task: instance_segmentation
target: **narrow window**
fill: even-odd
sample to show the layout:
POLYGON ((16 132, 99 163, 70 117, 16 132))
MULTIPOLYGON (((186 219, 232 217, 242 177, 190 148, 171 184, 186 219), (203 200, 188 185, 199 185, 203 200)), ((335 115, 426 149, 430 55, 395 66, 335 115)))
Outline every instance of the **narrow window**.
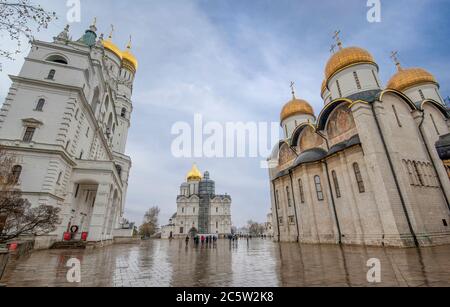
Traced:
POLYGON ((88 127, 86 133, 86 137, 89 137, 90 127, 88 127))
POLYGON ((58 176, 57 180, 56 184, 57 182, 57 185, 60 185, 61 183, 61 181, 63 173, 61 171, 58 176))
POLYGON ((65 150, 68 150, 70 144, 70 140, 68 141, 67 142, 65 148, 65 150))
POLYGON ((340 85, 339 80, 336 80, 336 84, 338 89, 339 95, 339 97, 342 97, 342 93, 340 85))
POLYGON ((83 157, 84 152, 82 150, 79 157, 79 159, 80 161, 83 157))
POLYGON ((430 117, 432 121, 433 125, 438 136, 440 136, 440 132, 439 131, 436 123, 432 114, 430 114, 430 117))
POLYGON ((23 139, 24 142, 28 143, 32 141, 36 128, 32 127, 27 127, 25 131, 25 133, 23 139))
POLYGON ((218 207, 216 207, 216 213, 218 213, 218 207))
POLYGON ((395 106, 393 105, 392 104, 392 108, 397 121, 399 127, 402 127, 402 124, 398 115, 398 113, 395 106))
POLYGON ((56 71, 52 69, 49 73, 47 79, 51 80, 55 80, 54 79, 56 72, 56 71))
POLYGON ((286 187, 286 193, 287 197, 288 207, 292 207, 291 203, 291 199, 289 189, 289 187, 286 187))
POLYGON ((279 225, 283 225, 283 218, 281 217, 279 217, 279 225))
POLYGON ((124 118, 126 117, 126 112, 127 114, 126 108, 122 108, 121 113, 121 117, 124 118))
POLYGON ((332 176, 335 188, 336 196, 337 198, 341 198, 341 193, 339 184, 336 172, 334 171, 332 171, 332 176))
POLYGON ((358 163, 354 163, 353 166, 355 174, 356 182, 357 180, 358 188, 360 193, 365 193, 365 187, 361 172, 358 163))
POLYGON ((357 86, 357 89, 361 90, 360 89, 362 88, 361 85, 359 78, 359 77, 356 71, 352 73, 354 74, 353 75, 357 86))
POLYGON ((280 210, 279 196, 279 192, 277 189, 276 194, 276 198, 275 196, 276 200, 276 205, 278 210, 280 210))
POLYGON ((38 103, 37 103, 35 111, 43 111, 43 108, 45 104, 45 99, 41 99, 43 98, 39 99, 38 103))
POLYGON ((18 184, 22 171, 22 166, 18 165, 14 165, 11 172, 11 183, 16 184, 18 184))
POLYGON ((182 209, 182 213, 186 212, 185 211, 184 206, 182 209))
POLYGON ((180 227, 180 234, 183 234, 184 232, 184 227, 180 227))
POLYGON ((443 225, 446 227, 448 227, 448 224, 446 219, 441 220, 443 221, 443 225))
POLYGON ((78 184, 76 184, 76 188, 74 198, 76 199, 78 196, 80 185, 78 184))
POLYGON ((422 100, 425 100, 426 99, 422 90, 419 89, 419 94, 422 100))
POLYGON ((376 76, 375 72, 376 71, 372 70, 372 74, 376 83, 379 88, 380 86, 377 76, 376 78, 376 76))
POLYGON ((324 196, 322 187, 321 180, 319 176, 315 176, 314 179, 317 195, 317 197, 319 201, 323 201, 324 200, 324 196))
POLYGON ((216 222, 216 229, 220 228, 219 227, 219 224, 217 220, 216 222))
POLYGON ((300 180, 299 178, 298 182, 300 194, 300 197, 301 203, 305 203, 305 198, 303 186, 301 178, 300 180))

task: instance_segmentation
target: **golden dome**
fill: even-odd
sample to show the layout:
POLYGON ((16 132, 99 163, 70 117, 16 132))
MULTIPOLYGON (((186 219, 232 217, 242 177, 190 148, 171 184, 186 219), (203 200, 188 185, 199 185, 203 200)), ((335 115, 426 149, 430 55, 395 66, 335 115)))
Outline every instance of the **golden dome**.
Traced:
POLYGON ((137 70, 138 66, 138 62, 136 58, 131 52, 131 39, 130 37, 130 41, 127 46, 126 50, 122 53, 123 61, 123 65, 128 68, 131 68, 135 73, 137 70))
POLYGON ((187 180, 190 181, 198 181, 202 179, 202 175, 198 168, 196 164, 194 164, 192 168, 187 175, 187 180))
POLYGON ((376 65, 375 61, 371 54, 368 51, 358 47, 346 47, 348 48, 343 48, 338 51, 331 57, 326 66, 325 73, 326 80, 333 76, 334 74, 347 67, 356 64, 370 63, 376 65))
POLYGON ((314 111, 310 104, 306 101, 305 100, 297 99, 295 97, 283 107, 280 117, 282 122, 288 118, 294 115, 301 114, 303 114, 315 116, 314 111))
POLYGON ((102 43, 103 47, 108 50, 115 54, 120 59, 122 60, 122 53, 120 49, 112 42, 112 40, 111 35, 107 40, 103 40, 102 43))
POLYGON ((328 80, 324 79, 321 86, 321 94, 323 97, 323 94, 327 88, 327 81, 328 80))
POLYGON ((402 69, 399 65, 399 71, 392 77, 388 83, 387 88, 392 89, 399 91, 403 91, 414 86, 422 84, 431 83, 438 85, 438 83, 433 75, 425 70, 420 68, 414 68, 402 69))

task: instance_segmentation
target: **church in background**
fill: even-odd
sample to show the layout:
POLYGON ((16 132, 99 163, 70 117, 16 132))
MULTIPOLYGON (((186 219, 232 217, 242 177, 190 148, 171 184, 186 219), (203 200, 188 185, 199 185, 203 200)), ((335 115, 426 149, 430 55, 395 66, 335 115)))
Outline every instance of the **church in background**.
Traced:
POLYGON ((231 233, 232 224, 231 215, 231 196, 227 195, 217 195, 215 191, 215 182, 210 179, 210 174, 206 171, 203 176, 195 164, 187 176, 187 181, 182 184, 177 199, 177 211, 170 220, 168 225, 162 227, 162 238, 184 238, 188 236, 192 237, 198 234, 218 235, 220 237, 224 237, 231 233))
POLYGON ((60 208, 61 222, 53 233, 37 239, 35 248, 46 248, 63 239, 65 233, 72 232, 72 238, 76 240, 83 238, 90 242, 108 242, 116 237, 131 236, 132 231, 124 226, 127 221, 123 218, 131 161, 125 152, 132 111, 132 100, 133 84, 138 65, 135 57, 131 52, 131 41, 123 51, 112 42, 112 34, 106 39, 97 36, 95 21, 78 40, 72 40, 68 26, 51 42, 35 40, 18 76, 11 76, 12 84, 0 114, 0 145, 17 158, 12 170, 24 197, 33 205, 49 205, 60 208))
POLYGON ((285 138, 279 142, 269 159, 274 235, 276 241, 311 243, 346 244, 405 247, 450 244, 450 183, 448 174, 450 154, 449 114, 439 90, 439 83, 432 74, 421 68, 408 68, 401 66, 396 53, 391 54, 397 66, 397 72, 384 87, 379 77, 379 65, 367 50, 357 47, 344 47, 336 34, 338 49, 327 62, 321 92, 325 107, 317 114, 308 102, 297 98, 293 89, 293 97, 281 110, 281 124, 285 138))

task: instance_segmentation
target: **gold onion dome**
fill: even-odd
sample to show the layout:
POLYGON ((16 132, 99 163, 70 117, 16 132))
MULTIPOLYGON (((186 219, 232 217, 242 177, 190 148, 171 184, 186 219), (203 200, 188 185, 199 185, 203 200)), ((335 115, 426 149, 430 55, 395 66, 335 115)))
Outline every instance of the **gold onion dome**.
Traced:
POLYGON ((352 47, 342 48, 340 44, 339 46, 341 49, 336 52, 329 60, 326 66, 325 71, 325 75, 326 81, 335 74, 341 70, 347 67, 357 64, 361 64, 368 63, 377 65, 373 57, 367 50, 357 47, 352 47))
POLYGON ((292 100, 287 103, 283 108, 280 116, 281 122, 282 122, 288 118, 295 115, 300 115, 302 114, 315 116, 314 111, 312 107, 307 101, 295 98, 295 95, 292 100))
POLYGON ((202 175, 198 168, 196 164, 194 164, 192 168, 187 175, 187 180, 190 181, 198 181, 202 179, 202 175))
POLYGON ((321 86, 321 95, 323 96, 324 93, 327 88, 327 80, 324 79, 321 86))
POLYGON ((102 43, 103 47, 107 50, 111 51, 114 54, 120 59, 122 60, 122 53, 120 49, 112 42, 112 35, 110 35, 107 40, 103 40, 102 43))
POLYGON ((133 71, 137 71, 138 66, 138 62, 136 58, 131 52, 131 39, 130 37, 130 41, 127 46, 126 49, 122 54, 123 62, 124 62, 123 65, 131 65, 131 67, 133 71))
POLYGON ((439 85, 435 78, 432 74, 421 68, 413 68, 403 69, 398 64, 398 72, 392 77, 388 83, 387 88, 392 89, 399 91, 403 91, 407 89, 418 85, 431 83, 439 86, 439 85))

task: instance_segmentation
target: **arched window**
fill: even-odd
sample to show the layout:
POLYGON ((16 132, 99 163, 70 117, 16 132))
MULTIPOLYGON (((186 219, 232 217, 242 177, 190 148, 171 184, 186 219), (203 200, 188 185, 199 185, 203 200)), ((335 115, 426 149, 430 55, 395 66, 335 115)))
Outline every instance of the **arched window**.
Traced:
POLYGON ((126 108, 122 108, 121 113, 121 117, 123 118, 127 117, 126 116, 127 111, 126 108))
POLYGON ((14 165, 11 172, 11 183, 16 184, 18 183, 22 172, 22 166, 18 165, 14 165))
POLYGON ((299 179, 298 182, 300 194, 300 197, 301 203, 305 203, 305 197, 304 193, 303 184, 301 179, 299 179))
POLYGON ((361 172, 358 163, 354 163, 353 166, 355 174, 356 182, 357 180, 358 188, 360 193, 365 193, 365 187, 361 172))
POLYGON ((332 176, 335 188, 336 196, 337 198, 341 198, 341 193, 339 184, 336 172, 333 169, 332 174, 332 176))
POLYGON ((315 176, 314 179, 317 195, 317 197, 319 201, 323 201, 324 200, 324 196, 322 187, 321 180, 319 176, 315 176))
POLYGON ((47 61, 56 63, 63 64, 67 65, 68 63, 67 59, 62 56, 58 55, 51 55, 45 60, 47 61))
POLYGON ((286 188, 286 192, 288 207, 292 207, 290 194, 288 185, 286 188))
POLYGON ((55 80, 54 79, 56 72, 56 71, 52 69, 49 73, 47 79, 51 80, 55 80))
POLYGON ((45 104, 45 99, 41 98, 42 99, 39 99, 35 109, 35 111, 43 111, 43 108, 45 104))

